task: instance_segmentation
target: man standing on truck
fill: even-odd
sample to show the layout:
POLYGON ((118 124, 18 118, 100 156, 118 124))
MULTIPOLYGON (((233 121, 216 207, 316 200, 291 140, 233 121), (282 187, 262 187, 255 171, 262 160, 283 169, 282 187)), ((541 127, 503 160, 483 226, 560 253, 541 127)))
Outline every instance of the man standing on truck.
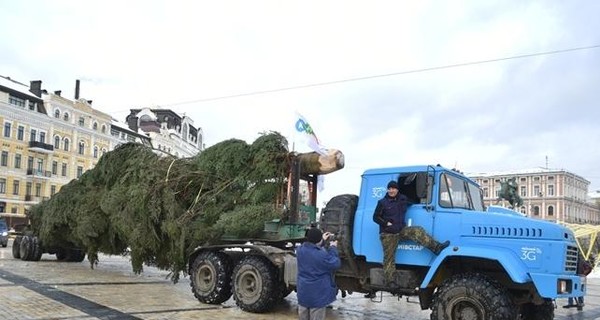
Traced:
POLYGON ((399 188, 396 181, 390 181, 387 186, 387 192, 385 196, 379 200, 373 215, 373 220, 380 226, 380 237, 384 252, 384 257, 383 266, 386 285, 393 288, 398 286, 394 279, 394 273, 396 269, 395 260, 395 255, 398 245, 401 240, 411 240, 427 248, 437 255, 445 248, 449 246, 450 242, 446 241, 441 244, 434 239, 420 226, 405 226, 405 216, 407 208, 411 204, 406 196, 399 193, 399 188))
POLYGON ((324 242, 329 240, 332 234, 328 232, 323 234, 321 230, 313 227, 306 232, 306 240, 296 251, 298 269, 297 280, 297 284, 298 312, 300 320, 321 320, 325 319, 326 307, 336 299, 337 291, 337 287, 334 281, 334 272, 342 265, 338 253, 336 240, 330 242, 327 248, 323 247, 324 242))

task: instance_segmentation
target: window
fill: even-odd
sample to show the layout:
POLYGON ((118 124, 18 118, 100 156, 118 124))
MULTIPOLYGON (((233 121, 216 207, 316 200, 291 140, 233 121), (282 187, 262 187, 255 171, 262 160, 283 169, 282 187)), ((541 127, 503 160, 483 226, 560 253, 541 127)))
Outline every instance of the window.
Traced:
POLYGON ((102 125, 101 131, 102 133, 106 133, 106 125, 102 125))
POLYGON ((18 207, 12 207, 11 209, 11 213, 16 214, 18 213, 18 207))
POLYGON ((83 168, 82 166, 78 166, 77 169, 77 178, 80 178, 83 173, 83 168))
POLYGON ((9 97, 9 103, 16 106, 23 107, 25 106, 25 100, 11 95, 9 97))
POLYGON ((78 123, 80 124, 78 125, 83 127, 85 124, 85 118, 82 116, 80 116, 79 119, 78 123))
POLYGON ((37 106, 37 103, 32 101, 29 101, 29 110, 35 111, 37 106))
POLYGON ((53 161, 52 164, 52 174, 54 175, 58 174, 57 173, 58 164, 57 161, 53 161))
POLYGON ((43 161, 44 163, 43 159, 38 159, 37 164, 37 170, 39 173, 43 173, 43 161))
POLYGON ((94 146, 93 152, 93 156, 94 158, 98 158, 98 147, 96 146, 94 146))
POLYGON ((6 192, 6 179, 2 178, 0 178, 0 194, 5 194, 6 192))
POLYGON ((94 129, 92 130, 97 130, 98 128, 98 123, 96 122, 94 122, 92 128, 94 129))
POLYGON ((60 118, 60 110, 56 109, 54 112, 54 117, 58 119, 60 118))
POLYGON ((10 122, 6 122, 4 126, 4 137, 6 138, 10 138, 11 136, 11 124, 10 122))
POLYGON ((50 195, 53 196, 56 192, 56 185, 51 185, 50 195))
POLYGON ((0 159, 0 165, 5 167, 8 166, 8 152, 6 151, 2 151, 0 159))
POLYGON ((34 160, 32 156, 28 156, 28 159, 27 170, 32 170, 33 168, 33 164, 34 160))
POLYGON ((61 175, 65 177, 67 176, 67 165, 68 164, 64 163, 62 165, 61 175))
POLYGON ((80 141, 79 144, 78 148, 78 152, 80 155, 84 155, 85 147, 85 145, 83 141, 80 141))
POLYGON ((554 214, 554 207, 552 206, 548 206, 548 216, 553 216, 554 214))
POLYGON ((39 140, 41 143, 45 143, 46 142, 45 137, 46 139, 45 134, 45 132, 40 132, 40 135, 39 140))
POLYGON ((60 138, 59 136, 55 136, 54 139, 54 147, 55 149, 59 149, 60 147, 60 138))
POLYGON ((63 145, 64 152, 65 151, 69 151, 69 140, 68 138, 64 138, 63 145))
POLYGON ((533 214, 537 216, 540 214, 540 207, 538 206, 534 206, 533 209, 533 214))
POLYGON ((69 115, 66 111, 63 115, 63 120, 65 121, 69 121, 69 115))
POLYGON ((547 188, 547 195, 550 196, 554 196, 554 185, 548 185, 547 188))
POLYGON ((539 185, 535 185, 537 186, 534 186, 533 196, 541 196, 540 190, 540 186, 539 185))
POLYGON ((26 182, 26 195, 27 195, 31 196, 32 194, 32 183, 30 182, 26 182))
POLYGON ((21 161, 22 157, 21 154, 15 154, 15 158, 14 165, 15 168, 20 169, 21 167, 21 161))
POLYGON ((24 139, 24 127, 22 126, 18 126, 17 139, 21 141, 25 140, 24 139))
POLYGON ((36 183, 35 188, 35 196, 37 197, 41 197, 41 191, 42 187, 41 183, 36 183))
POLYGON ((20 187, 19 181, 18 180, 14 180, 13 183, 13 195, 19 195, 20 187))
POLYGON ((520 186, 520 196, 522 197, 526 197, 527 195, 527 187, 525 186, 520 186))
POLYGON ((37 131, 35 129, 31 129, 30 136, 30 141, 36 141, 37 135, 37 131))
POLYGON ((483 189, 484 198, 489 198, 489 189, 486 187, 484 188, 483 189))

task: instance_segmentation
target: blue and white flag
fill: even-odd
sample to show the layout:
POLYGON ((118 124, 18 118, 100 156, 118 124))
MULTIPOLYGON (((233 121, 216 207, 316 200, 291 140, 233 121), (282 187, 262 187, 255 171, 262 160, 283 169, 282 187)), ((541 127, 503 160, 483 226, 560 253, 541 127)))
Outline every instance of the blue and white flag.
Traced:
POLYGON ((297 133, 305 140, 308 147, 312 150, 322 155, 326 155, 327 148, 323 147, 320 143, 313 129, 306 119, 296 111, 296 115, 295 128, 297 133))

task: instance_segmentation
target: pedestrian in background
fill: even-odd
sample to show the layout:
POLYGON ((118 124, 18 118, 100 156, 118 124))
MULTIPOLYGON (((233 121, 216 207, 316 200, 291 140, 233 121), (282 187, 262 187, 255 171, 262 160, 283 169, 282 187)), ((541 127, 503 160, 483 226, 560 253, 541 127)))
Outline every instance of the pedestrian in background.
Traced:
POLYGON ((334 271, 340 268, 341 264, 337 248, 337 241, 331 241, 328 246, 324 246, 325 241, 329 239, 332 234, 328 232, 323 233, 319 228, 310 228, 306 234, 306 240, 296 251, 298 269, 297 284, 298 312, 300 320, 321 320, 325 319, 326 307, 336 300, 336 296, 338 290, 334 280, 334 271))
MULTIPOLYGON (((586 285, 587 279, 587 275, 592 272, 594 264, 593 260, 588 262, 580 252, 578 256, 577 270, 577 274, 581 276, 582 280, 582 285, 586 285)), ((565 308, 569 308, 576 307, 578 311, 583 310, 584 302, 584 296, 575 298, 569 297, 568 300, 568 304, 562 307, 565 308)))

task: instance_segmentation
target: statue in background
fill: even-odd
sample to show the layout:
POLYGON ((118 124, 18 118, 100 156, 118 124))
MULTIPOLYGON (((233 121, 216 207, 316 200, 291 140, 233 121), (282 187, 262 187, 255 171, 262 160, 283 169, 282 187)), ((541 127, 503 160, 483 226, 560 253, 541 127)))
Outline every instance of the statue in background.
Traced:
POLYGON ((514 177, 502 182, 501 183, 501 187, 499 195, 498 202, 503 199, 508 201, 510 205, 510 208, 514 210, 514 209, 522 206, 523 202, 522 198, 518 195, 518 185, 515 177, 514 177))

